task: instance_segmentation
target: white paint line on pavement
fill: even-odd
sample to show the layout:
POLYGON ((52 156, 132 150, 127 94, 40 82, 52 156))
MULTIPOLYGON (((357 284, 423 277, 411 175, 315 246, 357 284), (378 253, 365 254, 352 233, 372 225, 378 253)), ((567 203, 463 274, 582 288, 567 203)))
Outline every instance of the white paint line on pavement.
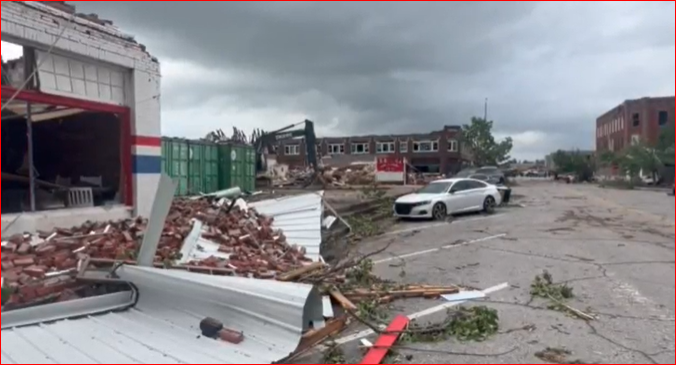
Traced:
POLYGON ((397 255, 393 257, 388 258, 374 261, 374 265, 378 265, 395 261, 400 261, 408 258, 420 256, 438 252, 443 250, 452 249, 469 245, 488 241, 500 238, 507 236, 507 234, 500 234, 496 235, 487 237, 468 241, 457 244, 449 245, 438 248, 432 249, 401 255, 397 255))
MULTIPOLYGON (((457 301, 455 302, 449 302, 414 314, 407 316, 411 320, 416 320, 434 314, 445 311, 449 309, 466 303, 468 301, 457 301)), ((366 330, 361 332, 341 338, 334 342, 338 345, 343 345, 375 334, 375 332, 371 330, 366 330)), ((508 283, 504 283, 481 291, 487 296, 496 292, 504 290, 510 287, 508 283)))
POLYGON ((450 224, 448 223, 442 222, 444 223, 437 223, 419 226, 417 226, 405 229, 398 230, 390 232, 388 232, 384 235, 395 235, 413 232, 416 231, 420 231, 424 230, 438 227, 447 226, 450 224))
POLYGON ((421 225, 385 233, 385 235, 396 235, 419 231, 456 224, 464 223, 468 223, 498 218, 503 216, 505 214, 495 214, 493 215, 466 219, 462 219, 449 222, 433 223, 425 225, 421 225))

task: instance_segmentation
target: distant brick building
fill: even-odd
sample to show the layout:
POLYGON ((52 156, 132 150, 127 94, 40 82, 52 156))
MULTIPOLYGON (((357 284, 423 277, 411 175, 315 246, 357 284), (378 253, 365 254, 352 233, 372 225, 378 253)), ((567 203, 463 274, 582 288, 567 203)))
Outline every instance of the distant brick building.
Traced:
POLYGON ((633 144, 644 141, 652 145, 658 141, 661 131, 674 123, 674 117, 675 97, 662 97, 658 98, 645 98, 634 100, 628 100, 597 118, 596 125, 596 149, 597 153, 609 151, 620 151, 633 144))
MULTIPOLYGON (((468 160, 467 151, 463 151, 460 139, 461 133, 461 126, 445 126, 442 130, 424 134, 382 135, 343 137, 317 138, 317 155, 334 157, 336 161, 375 161, 375 157, 392 155, 405 157, 410 165, 414 166, 418 171, 426 173, 454 173, 460 171, 466 164, 468 160)), ((288 140, 280 144, 277 149, 277 162, 291 166, 304 166, 306 162, 304 140, 288 140)))

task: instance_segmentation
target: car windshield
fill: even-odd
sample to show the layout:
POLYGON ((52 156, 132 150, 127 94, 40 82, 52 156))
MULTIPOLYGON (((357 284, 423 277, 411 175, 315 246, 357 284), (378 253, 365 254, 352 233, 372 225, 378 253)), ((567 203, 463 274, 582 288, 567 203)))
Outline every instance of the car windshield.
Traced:
POLYGON ((447 192, 451 185, 450 183, 432 183, 419 190, 418 193, 421 194, 439 194, 447 192))

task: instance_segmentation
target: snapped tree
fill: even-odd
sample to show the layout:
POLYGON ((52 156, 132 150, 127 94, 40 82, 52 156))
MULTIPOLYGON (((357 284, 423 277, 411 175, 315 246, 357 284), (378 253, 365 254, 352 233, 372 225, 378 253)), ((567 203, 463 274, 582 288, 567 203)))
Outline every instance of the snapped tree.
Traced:
POLYGON ((481 118, 473 117, 469 125, 464 125, 462 130, 463 148, 467 148, 472 156, 472 161, 475 166, 494 166, 502 162, 510 159, 510 154, 513 147, 513 141, 509 136, 502 141, 497 142, 492 132, 493 128, 493 121, 488 121, 481 118))

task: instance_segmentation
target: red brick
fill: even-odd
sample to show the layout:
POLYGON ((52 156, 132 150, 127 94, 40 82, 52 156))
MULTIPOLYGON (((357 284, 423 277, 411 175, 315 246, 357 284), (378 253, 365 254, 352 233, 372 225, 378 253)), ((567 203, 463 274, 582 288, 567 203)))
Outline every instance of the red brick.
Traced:
POLYGON ((45 276, 46 271, 44 268, 36 266, 32 266, 25 268, 23 271, 25 274, 35 278, 41 278, 45 276))
POLYGON ((65 260, 58 263, 55 262, 55 267, 59 270, 67 270, 71 269, 76 268, 78 263, 75 259, 71 258, 69 258, 65 260))
POLYGON ((219 332, 219 337, 222 341, 237 345, 238 344, 242 343, 244 341, 244 337, 243 333, 234 331, 229 329, 224 329, 219 332))
POLYGON ((10 242, 9 242, 3 246, 2 247, 3 258, 5 255, 3 254, 8 253, 14 253, 17 249, 17 244, 10 242))
POLYGON ((14 261, 19 256, 14 253, 8 253, 2 252, 1 259, 2 262, 10 261, 14 261))
POLYGON ((1 274, 3 279, 9 284, 18 282, 19 280, 19 272, 15 270, 2 270, 1 274))
POLYGON ((15 266, 24 267, 30 266, 34 264, 35 262, 33 258, 29 257, 22 257, 24 258, 19 258, 15 260, 13 262, 15 266))
POLYGON ((45 245, 42 245, 38 247, 35 251, 35 253, 39 256, 44 256, 52 254, 57 251, 56 250, 56 246, 49 244, 45 245))
POLYGON ((28 243, 22 243, 17 250, 17 254, 22 255, 26 255, 30 253, 31 249, 31 245, 28 243))
POLYGON ((10 261, 5 261, 7 262, 2 262, 2 270, 4 271, 14 269, 15 265, 10 261))

